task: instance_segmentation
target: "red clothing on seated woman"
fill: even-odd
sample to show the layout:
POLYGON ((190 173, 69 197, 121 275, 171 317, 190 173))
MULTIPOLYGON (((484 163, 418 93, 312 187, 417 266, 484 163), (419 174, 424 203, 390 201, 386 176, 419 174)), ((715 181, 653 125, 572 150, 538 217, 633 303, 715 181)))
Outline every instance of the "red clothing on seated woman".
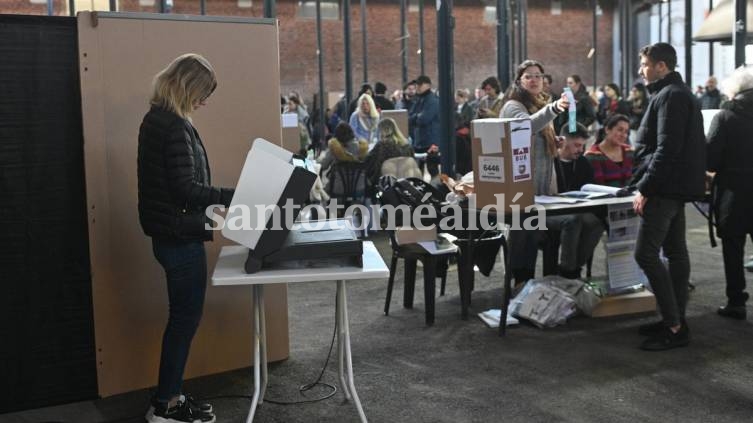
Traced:
POLYGON ((601 149, 599 144, 593 144, 585 154, 585 156, 589 161, 594 171, 594 181, 596 184, 607 185, 617 187, 625 187, 630 181, 632 177, 633 161, 633 150, 627 145, 622 145, 622 162, 616 162, 609 158, 601 149))

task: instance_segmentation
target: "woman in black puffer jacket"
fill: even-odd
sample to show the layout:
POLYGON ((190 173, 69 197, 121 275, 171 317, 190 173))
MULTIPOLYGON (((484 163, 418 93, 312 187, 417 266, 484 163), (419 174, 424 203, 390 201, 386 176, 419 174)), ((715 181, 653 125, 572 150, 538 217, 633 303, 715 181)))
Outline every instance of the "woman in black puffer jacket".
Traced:
POLYGON ((169 317, 162 341, 158 388, 147 416, 148 422, 189 421, 213 422, 215 419, 210 405, 195 403, 190 396, 181 394, 183 374, 192 339, 200 322, 205 297, 207 266, 204 242, 213 239, 205 210, 212 205, 230 205, 234 190, 212 186, 208 159, 202 142, 190 119, 191 114, 205 104, 217 85, 214 70, 206 59, 196 54, 184 54, 155 76, 150 109, 144 118, 140 128, 138 143, 138 205, 140 222, 145 234, 152 238, 154 256, 165 270, 169 303, 169 317))

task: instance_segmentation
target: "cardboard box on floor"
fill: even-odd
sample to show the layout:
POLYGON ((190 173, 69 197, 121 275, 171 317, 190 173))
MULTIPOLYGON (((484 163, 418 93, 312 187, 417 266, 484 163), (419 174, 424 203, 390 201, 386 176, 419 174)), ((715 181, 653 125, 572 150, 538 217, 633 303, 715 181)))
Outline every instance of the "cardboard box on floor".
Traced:
POLYGON ((491 118, 473 120, 471 126, 472 134, 472 154, 474 177, 474 186, 477 208, 498 203, 495 194, 504 194, 504 211, 509 213, 513 204, 519 206, 522 212, 526 207, 534 204, 533 168, 532 155, 532 135, 530 119, 512 119, 491 118))
POLYGON ((591 317, 605 317, 632 314, 651 312, 656 311, 656 301, 653 293, 647 290, 638 292, 604 297, 600 303, 593 309, 591 317))

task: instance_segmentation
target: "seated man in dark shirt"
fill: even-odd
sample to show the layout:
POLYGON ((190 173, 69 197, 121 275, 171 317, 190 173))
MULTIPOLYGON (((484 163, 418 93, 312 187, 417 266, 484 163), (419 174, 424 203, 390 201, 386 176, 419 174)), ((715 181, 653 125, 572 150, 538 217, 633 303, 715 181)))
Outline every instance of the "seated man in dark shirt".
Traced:
MULTIPOLYGON (((579 278, 582 267, 593 252, 598 243, 605 228, 602 220, 592 213, 578 213, 569 215, 547 216, 546 223, 548 229, 560 231, 560 249, 559 274, 564 277, 572 279, 579 278)), ((557 157, 553 159, 557 183, 557 192, 561 193, 569 191, 579 190, 584 184, 593 183, 593 171, 588 160, 582 155, 586 141, 589 137, 588 131, 582 124, 578 123, 576 132, 570 133, 566 124, 562 127, 560 135, 564 137, 564 141, 557 151, 557 157)))

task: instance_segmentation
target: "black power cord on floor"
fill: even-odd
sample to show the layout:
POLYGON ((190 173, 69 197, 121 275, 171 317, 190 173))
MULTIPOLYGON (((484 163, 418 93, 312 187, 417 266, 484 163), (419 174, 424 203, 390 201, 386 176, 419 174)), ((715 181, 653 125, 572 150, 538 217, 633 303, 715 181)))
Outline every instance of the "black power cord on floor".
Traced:
MULTIPOLYGON (((329 362, 337 333, 338 328, 337 321, 337 316, 335 316, 335 323, 333 333, 330 344, 328 353, 323 366, 316 380, 300 386, 298 390, 301 396, 305 396, 305 392, 310 390, 317 386, 324 386, 330 388, 332 392, 320 397, 294 401, 290 401, 272 400, 265 397, 263 402, 279 405, 292 405, 319 402, 328 399, 335 395, 337 391, 337 387, 331 384, 322 382, 321 381, 329 362)), ((203 399, 204 401, 219 399, 235 399, 242 398, 251 400, 253 397, 249 395, 226 395, 222 396, 216 396, 203 399)), ((339 291, 336 295, 336 305, 339 300, 339 291)))

